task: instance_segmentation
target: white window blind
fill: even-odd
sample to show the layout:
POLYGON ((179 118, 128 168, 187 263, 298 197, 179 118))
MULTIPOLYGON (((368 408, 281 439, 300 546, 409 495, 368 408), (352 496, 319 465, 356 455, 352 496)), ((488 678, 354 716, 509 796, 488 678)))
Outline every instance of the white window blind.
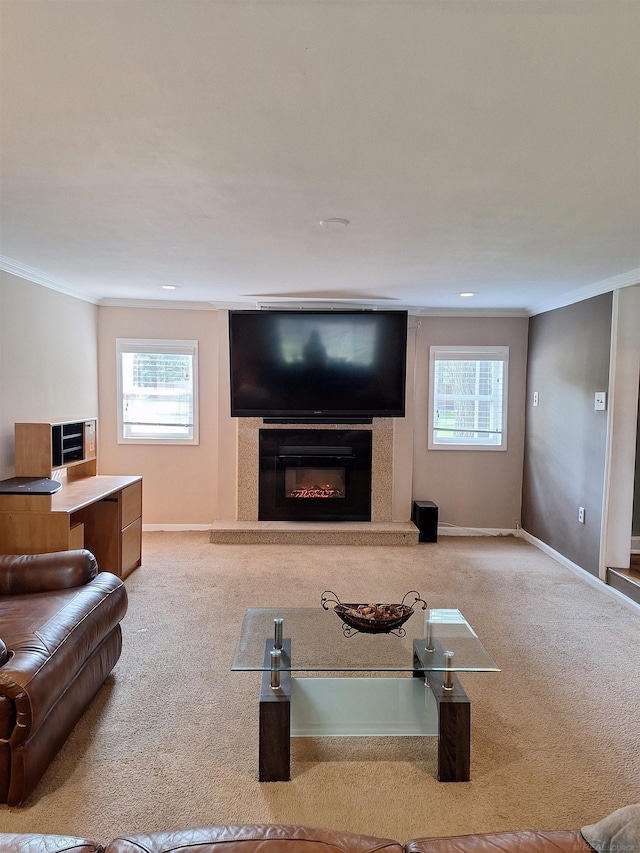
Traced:
POLYGON ((435 346, 430 348, 429 439, 429 448, 506 450, 507 444, 508 347, 495 347, 435 346))
POLYGON ((123 443, 198 443, 197 364, 198 341, 142 339, 116 339, 118 366, 118 442, 123 443))

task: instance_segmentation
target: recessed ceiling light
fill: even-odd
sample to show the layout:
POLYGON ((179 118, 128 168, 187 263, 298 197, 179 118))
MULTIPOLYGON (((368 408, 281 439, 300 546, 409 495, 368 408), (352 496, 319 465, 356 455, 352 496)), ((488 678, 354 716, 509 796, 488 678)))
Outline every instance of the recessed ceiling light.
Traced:
POLYGON ((168 290, 170 291, 172 290, 176 290, 178 286, 174 285, 170 285, 166 284, 167 285, 163 285, 160 287, 164 290, 168 290))
POLYGON ((472 297, 476 295, 475 292, 465 291, 467 292, 460 292, 459 295, 460 297, 467 298, 472 297))
POLYGON ((349 225, 349 220, 344 218, 329 218, 320 221, 320 225, 325 228, 343 228, 349 225))

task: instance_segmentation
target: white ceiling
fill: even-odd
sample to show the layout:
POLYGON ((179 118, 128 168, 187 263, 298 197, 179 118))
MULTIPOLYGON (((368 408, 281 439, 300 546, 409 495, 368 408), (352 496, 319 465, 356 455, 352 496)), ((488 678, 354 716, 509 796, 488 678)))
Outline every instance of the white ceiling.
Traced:
POLYGON ((640 0, 1 0, 1 265, 7 271, 108 305, 123 299, 249 305, 279 300, 344 300, 438 312, 473 307, 474 311, 530 313, 640 280, 640 0), (351 221, 345 229, 324 229, 318 221, 336 216, 351 221), (459 298, 461 290, 477 291, 472 301, 459 298), (178 285, 173 293, 160 290, 162 284, 178 285))

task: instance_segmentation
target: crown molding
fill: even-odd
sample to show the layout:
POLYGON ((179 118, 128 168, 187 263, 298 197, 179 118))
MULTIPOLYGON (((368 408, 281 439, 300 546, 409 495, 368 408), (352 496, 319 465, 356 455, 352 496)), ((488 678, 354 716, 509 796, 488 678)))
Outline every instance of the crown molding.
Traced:
POLYGON ((59 281, 46 276, 39 271, 14 261, 6 256, 0 255, 0 269, 17 277, 22 278, 31 282, 92 304, 99 304, 100 301, 98 297, 77 291, 71 288, 59 281))
POLYGON ((529 308, 528 313, 530 317, 538 314, 564 307, 593 297, 629 286, 640 284, 640 267, 621 274, 565 293, 552 300, 539 303, 529 308))
POLYGON ((409 313, 414 313, 419 317, 429 317, 427 316, 439 317, 513 317, 517 318, 528 317, 529 313, 526 309, 514 308, 510 309, 488 308, 423 308, 409 313))
POLYGON ((217 309, 217 306, 209 302, 168 300, 135 299, 119 298, 104 298, 98 301, 99 307, 111 307, 134 308, 186 310, 199 310, 212 311, 217 309))

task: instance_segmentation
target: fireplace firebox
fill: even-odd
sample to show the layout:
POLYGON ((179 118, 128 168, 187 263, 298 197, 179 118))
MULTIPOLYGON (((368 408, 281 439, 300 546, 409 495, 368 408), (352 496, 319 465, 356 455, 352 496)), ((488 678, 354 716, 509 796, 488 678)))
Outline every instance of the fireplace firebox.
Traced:
POLYGON ((270 429, 259 431, 259 520, 286 521, 371 521, 372 432, 368 430, 312 430, 270 429))

